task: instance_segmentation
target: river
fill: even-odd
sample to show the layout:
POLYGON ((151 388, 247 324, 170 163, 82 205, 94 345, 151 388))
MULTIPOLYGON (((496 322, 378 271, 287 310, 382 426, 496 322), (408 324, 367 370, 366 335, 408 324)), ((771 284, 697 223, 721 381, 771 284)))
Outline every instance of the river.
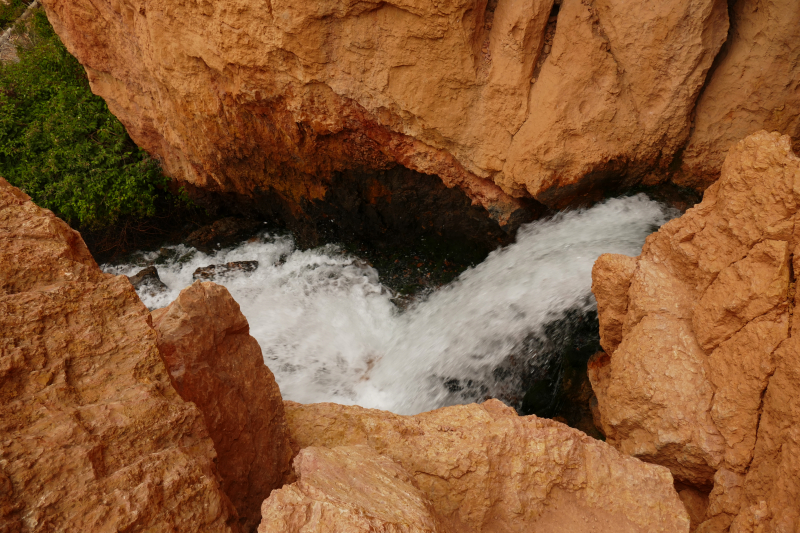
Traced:
MULTIPOLYGON (((407 307, 395 305, 394 294, 380 283, 376 270, 332 244, 305 251, 296 248, 291 237, 263 234, 237 246, 206 254, 184 245, 137 254, 125 263, 102 266, 109 273, 132 275, 146 265, 155 263, 168 290, 158 293, 140 289, 141 300, 152 309, 167 305, 190 283, 197 267, 236 261, 259 261, 256 271, 227 273, 214 280, 228 288, 250 323, 250 331, 262 347, 265 362, 274 373, 284 398, 304 403, 329 401, 384 409, 407 415, 453 403, 480 400, 500 386, 497 369, 527 340, 543 334, 544 327, 567 316, 567 312, 590 313, 596 305, 590 289, 592 264, 603 253, 638 255, 647 236, 679 212, 641 194, 607 200, 588 209, 570 211, 520 227, 515 243, 492 252, 482 263, 463 272, 456 280, 407 307)), ((527 364, 536 364, 537 353, 529 353, 527 364)))

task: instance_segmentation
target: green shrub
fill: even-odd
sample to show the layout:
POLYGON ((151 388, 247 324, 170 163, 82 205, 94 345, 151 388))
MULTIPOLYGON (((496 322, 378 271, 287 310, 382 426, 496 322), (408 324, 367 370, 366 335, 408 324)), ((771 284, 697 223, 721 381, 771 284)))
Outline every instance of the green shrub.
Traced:
POLYGON ((104 101, 91 93, 85 71, 75 58, 69 54, 51 27, 43 12, 39 9, 30 20, 26 29, 31 45, 19 49, 20 62, 0 65, 0 175, 29 194, 38 205, 50 209, 73 225, 87 229, 96 229, 116 224, 121 217, 146 217, 155 215, 157 201, 169 180, 161 173, 159 165, 133 143, 122 125, 109 111, 104 101))
POLYGON ((20 0, 11 0, 7 3, 0 3, 0 30, 4 30, 21 15, 27 7, 27 4, 20 0))

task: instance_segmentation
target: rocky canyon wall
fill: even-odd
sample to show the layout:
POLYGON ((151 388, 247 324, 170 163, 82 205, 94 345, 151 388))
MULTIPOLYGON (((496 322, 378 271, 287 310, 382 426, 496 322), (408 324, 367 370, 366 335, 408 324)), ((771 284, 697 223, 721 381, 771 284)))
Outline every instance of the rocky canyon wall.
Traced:
POLYGON ((792 1, 770 0, 738 0, 732 4, 729 38, 718 56, 712 73, 698 100, 693 130, 680 161, 681 167, 673 178, 676 183, 703 189, 718 179, 721 167, 729 148, 742 139, 761 129, 789 134, 795 153, 800 153, 800 3, 792 1))
MULTIPOLYGON (((313 206, 328 202, 351 214, 382 199, 391 204, 395 186, 383 176, 399 166, 410 170, 399 180, 416 188, 431 174, 445 186, 463 191, 464 202, 481 206, 501 228, 512 230, 544 205, 555 208, 600 196, 609 189, 662 181, 672 174, 679 183, 703 188, 713 180, 730 143, 767 124, 798 137, 800 65, 800 11, 794 0, 737 0, 729 11, 726 0, 668 0, 656 3, 610 0, 452 0, 434 3, 412 0, 372 1, 266 1, 44 0, 48 16, 65 43, 87 69, 93 90, 104 98, 137 143, 162 161, 166 173, 195 188, 238 198, 258 198, 256 207, 276 202, 283 218, 335 217, 335 213, 315 213, 313 206), (346 199, 331 192, 333 188, 349 191, 346 199)), ((382 218, 401 217, 432 208, 412 204, 409 212, 380 211, 382 218)))
POLYGON ((226 495, 222 492, 214 463, 215 451, 199 409, 177 396, 158 350, 156 333, 151 326, 150 315, 126 278, 102 274, 77 233, 48 211, 36 207, 29 198, 0 177, 0 532, 100 531, 190 531, 239 532, 236 513, 226 495))
POLYGON ((192 531, 252 532, 261 520, 261 504, 271 491, 294 479, 290 467, 292 452, 280 391, 238 306, 224 286, 199 282, 185 289, 172 304, 151 314, 140 301, 127 277, 102 273, 78 233, 48 211, 36 207, 27 196, 0 178, 0 531, 11 533, 46 531, 192 531))
POLYGON ((719 180, 707 189, 702 202, 649 237, 639 258, 605 254, 594 264, 593 291, 597 297, 604 353, 590 363, 590 376, 598 401, 601 426, 611 444, 626 454, 669 467, 677 480, 687 486, 686 497, 698 503, 697 519, 700 532, 787 532, 800 530, 800 354, 796 281, 800 268, 800 159, 792 151, 792 138, 762 131, 738 143, 728 152, 719 180))

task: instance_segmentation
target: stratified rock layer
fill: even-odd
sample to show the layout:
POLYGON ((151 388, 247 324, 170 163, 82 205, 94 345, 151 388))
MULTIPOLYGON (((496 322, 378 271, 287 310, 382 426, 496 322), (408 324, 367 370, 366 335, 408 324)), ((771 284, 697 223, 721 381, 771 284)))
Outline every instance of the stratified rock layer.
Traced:
MULTIPOLYGON (((485 403, 448 407, 414 416, 402 416, 383 411, 333 404, 300 404, 285 402, 288 422, 292 436, 300 447, 317 446, 332 448, 339 446, 366 445, 398 463, 413 476, 436 510, 454 531, 479 532, 501 531, 514 532, 546 531, 556 533, 603 532, 689 532, 689 518, 674 489, 672 477, 666 469, 623 456, 611 447, 557 422, 531 416, 519 418, 515 411, 495 399, 485 403)), ((265 503, 264 510, 274 508, 274 504, 265 503)))
POLYGON ((49 212, 34 206, 29 198, 0 178, 0 431, 0 530, 5 532, 98 531, 239 531, 234 509, 219 487, 213 462, 215 453, 199 409, 177 396, 159 354, 149 314, 125 276, 113 277, 100 272, 78 234, 49 212))
MULTIPOLYGON (((458 187, 502 224, 510 224, 526 205, 518 199, 531 197, 551 207, 562 206, 585 194, 601 195, 607 185, 622 186, 644 180, 651 171, 665 171, 689 137, 696 100, 729 29, 726 0, 666 0, 655 3, 614 0, 538 0, 352 1, 337 0, 180 2, 176 0, 44 0, 48 16, 71 52, 85 65, 94 91, 103 96, 137 143, 159 158, 170 175, 203 189, 246 196, 274 194, 296 215, 316 200, 331 200, 330 186, 340 176, 361 182, 396 165, 439 177, 448 187, 458 187)), ((366 191, 347 190, 369 204, 386 191, 371 187, 366 191)))
POLYGON ((217 465, 222 481, 222 487, 238 511, 244 531, 253 531, 261 520, 261 504, 273 489, 281 487, 289 475, 292 452, 290 447, 280 391, 272 373, 264 364, 262 353, 257 341, 249 334, 249 325, 238 305, 225 287, 209 282, 197 282, 181 292, 177 299, 167 307, 153 312, 154 325, 158 333, 158 346, 176 390, 184 400, 194 402, 202 413, 218 456, 217 465))
POLYGON ((361 445, 332 448, 310 447, 304 448, 293 461, 298 481, 273 492, 262 506, 263 519, 258 529, 258 533, 298 533, 310 531, 336 531, 358 533, 377 533, 401 531, 405 533, 449 533, 448 529, 414 479, 402 466, 388 458, 379 455, 369 447, 361 445))
POLYGON ((800 437, 800 359, 795 282, 799 264, 798 202, 800 198, 800 160, 792 153, 790 137, 760 131, 737 144, 728 154, 719 180, 706 191, 703 202, 649 237, 639 258, 601 255, 593 269, 593 289, 598 301, 602 344, 609 357, 598 357, 590 366, 590 377, 598 399, 601 424, 609 442, 625 453, 669 467, 679 481, 711 493, 705 519, 697 531, 793 531, 800 526, 800 437))

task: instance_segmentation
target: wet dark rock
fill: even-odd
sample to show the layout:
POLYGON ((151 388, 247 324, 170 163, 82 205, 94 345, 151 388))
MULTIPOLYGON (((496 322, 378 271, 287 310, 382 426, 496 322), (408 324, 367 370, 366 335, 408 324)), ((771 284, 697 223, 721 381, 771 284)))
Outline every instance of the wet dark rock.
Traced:
POLYGON ((544 215, 547 209, 533 200, 524 200, 529 207, 513 214, 503 227, 481 205, 474 205, 462 189, 446 187, 440 178, 397 166, 379 171, 350 170, 334 173, 324 197, 313 201, 303 201, 299 205, 270 189, 243 194, 210 192, 185 183, 181 184, 196 203, 212 214, 235 213, 243 217, 254 216, 290 231, 299 247, 305 249, 332 242, 365 244, 371 247, 413 246, 420 237, 438 237, 450 242, 457 242, 479 249, 484 255, 498 246, 510 243, 518 226, 544 215))
POLYGON ((534 414, 543 418, 556 419, 597 439, 602 439, 603 435, 595 426, 592 410, 592 402, 596 400, 588 378, 587 367, 591 356, 600 350, 598 320, 596 311, 585 312, 577 309, 567 312, 564 316, 545 325, 542 330, 525 338, 515 350, 499 365, 483 376, 477 376, 473 379, 458 379, 447 376, 437 377, 449 392, 448 403, 461 403, 480 402, 490 398, 495 398, 516 409, 520 415, 534 414))
POLYGON ((529 338, 523 343, 530 354, 537 354, 536 361, 522 376, 521 380, 526 392, 517 408, 521 415, 533 414, 549 418, 558 418, 570 426, 583 431, 594 438, 602 439, 602 433, 595 427, 591 406, 595 397, 588 378, 587 366, 590 358, 600 350, 597 311, 584 312, 573 310, 560 320, 545 326, 543 335, 529 338))
POLYGON ((152 295, 168 290, 168 287, 160 279, 157 269, 153 266, 150 266, 127 278, 136 290, 140 293, 144 291, 152 295))
POLYGON ((258 261, 235 261, 217 265, 211 265, 197 268, 193 274, 193 280, 210 280, 218 276, 234 272, 251 272, 256 270, 259 265, 258 261))
POLYGON ((221 218, 210 225, 204 226, 193 232, 186 238, 185 243, 207 253, 219 248, 233 245, 251 236, 262 227, 262 223, 256 220, 233 217, 221 218))

